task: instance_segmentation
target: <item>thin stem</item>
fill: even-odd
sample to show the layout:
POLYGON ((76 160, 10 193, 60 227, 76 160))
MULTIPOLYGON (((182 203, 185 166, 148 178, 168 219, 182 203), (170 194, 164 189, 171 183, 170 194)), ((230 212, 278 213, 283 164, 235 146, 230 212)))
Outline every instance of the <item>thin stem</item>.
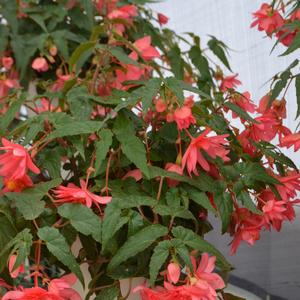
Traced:
POLYGON ((40 267, 41 251, 41 240, 38 240, 37 245, 36 243, 35 254, 35 263, 34 280, 34 286, 37 287, 39 286, 38 281, 40 267))

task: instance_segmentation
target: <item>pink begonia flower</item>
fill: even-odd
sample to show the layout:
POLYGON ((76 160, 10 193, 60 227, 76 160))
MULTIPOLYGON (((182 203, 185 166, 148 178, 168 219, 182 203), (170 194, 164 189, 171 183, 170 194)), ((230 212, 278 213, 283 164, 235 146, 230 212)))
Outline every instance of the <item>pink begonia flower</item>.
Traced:
POLYGON ((13 269, 14 266, 17 258, 17 255, 13 254, 14 255, 11 255, 8 261, 8 267, 11 278, 17 278, 20 273, 22 273, 21 274, 25 272, 25 269, 24 264, 22 264, 14 270, 13 269))
POLYGON ((191 124, 196 124, 196 120, 192 114, 192 111, 190 107, 184 106, 183 107, 177 108, 174 112, 174 120, 176 123, 179 130, 185 129, 189 128, 191 124))
POLYGON ((76 276, 73 274, 69 274, 57 279, 52 279, 48 286, 48 291, 53 294, 59 295, 62 299, 67 300, 80 300, 82 299, 78 292, 71 288, 76 282, 77 280, 76 276))
POLYGON ((276 37, 278 38, 279 42, 288 47, 288 46, 292 45, 291 44, 294 40, 297 33, 297 31, 296 30, 292 31, 288 28, 283 28, 276 32, 276 37))
POLYGON ((122 178, 124 180, 131 177, 132 178, 134 178, 136 182, 137 181, 138 182, 139 181, 143 178, 142 173, 139 169, 133 169, 135 170, 131 170, 126 173, 122 178))
POLYGON ((157 99, 155 102, 155 109, 158 113, 162 113, 162 112, 166 111, 167 107, 167 103, 161 99, 157 99))
MULTIPOLYGON (((270 200, 266 202, 266 203, 262 208, 264 221, 266 224, 277 224, 274 222, 281 222, 286 219, 286 215, 285 217, 284 213, 286 210, 285 206, 284 208, 285 202, 283 201, 270 200)), ((276 225, 274 226, 277 231, 279 231, 281 227, 282 226, 277 227, 276 225)))
MULTIPOLYGON (((179 165, 172 163, 167 163, 165 167, 165 169, 166 171, 175 173, 179 175, 183 175, 183 170, 179 165)), ((176 180, 168 178, 166 178, 168 186, 170 187, 174 187, 178 185, 180 182, 176 180)))
POLYGON ((11 77, 11 78, 0 79, 0 100, 8 95, 9 90, 13 88, 19 88, 20 86, 16 78, 16 73, 15 75, 14 71, 11 77))
POLYGON ((244 241, 253 246, 256 241, 260 239, 260 231, 263 224, 263 215, 258 215, 251 213, 248 209, 244 208, 238 208, 233 214, 232 220, 235 226, 234 231, 234 237, 232 241, 230 254, 232 255, 235 254, 241 242, 244 241))
POLYGON ((20 290, 12 291, 7 292, 3 297, 2 300, 82 300, 81 296, 73 289, 71 288, 75 283, 77 279, 73 274, 69 274, 57 279, 51 280, 48 286, 48 290, 39 287, 27 288, 21 288, 20 290))
POLYGON ((57 72, 57 79, 56 81, 51 88, 51 89, 53 92, 57 92, 62 90, 66 81, 68 81, 72 79, 72 76, 70 75, 63 75, 59 73, 61 72, 57 72))
POLYGON ((236 75, 231 75, 224 78, 221 83, 220 88, 220 89, 222 92, 226 92, 229 89, 233 89, 237 87, 235 86, 241 85, 241 82, 237 79, 238 74, 234 74, 236 75))
POLYGON ((283 201, 287 201, 297 196, 297 191, 300 191, 300 174, 298 173, 297 173, 282 177, 277 178, 281 183, 283 185, 276 185, 276 187, 283 201))
POLYGON ((7 70, 10 70, 14 63, 14 61, 12 57, 4 57, 6 56, 2 57, 2 59, 1 59, 3 67, 7 70))
MULTIPOLYGON (((164 288, 160 287, 156 287, 153 289, 148 288, 144 285, 139 286, 133 290, 140 293, 142 300, 172 300, 176 299, 181 300, 216 300, 218 296, 216 290, 220 290, 224 288, 225 284, 222 278, 217 274, 212 272, 214 271, 216 257, 211 257, 206 253, 204 253, 197 268, 197 266, 195 258, 191 257, 194 267, 195 273, 193 274, 187 269, 188 276, 187 277, 184 285, 176 286, 169 282, 165 281, 164 284, 164 288)), ((176 276, 178 275, 176 270, 176 276)))
POLYGON ((3 188, 0 192, 0 195, 5 193, 12 192, 21 192, 26 188, 33 187, 33 183, 30 177, 26 174, 21 178, 15 179, 13 179, 5 177, 3 179, 3 183, 4 187, 3 188))
POLYGON ((97 206, 99 206, 99 204, 105 204, 109 203, 112 199, 112 197, 110 196, 99 196, 92 193, 87 189, 86 183, 84 180, 80 180, 80 187, 77 187, 75 184, 71 183, 68 184, 67 187, 63 186, 60 186, 54 190, 54 193, 56 198, 55 203, 59 204, 68 203, 80 203, 87 206, 87 207, 91 207, 93 203, 97 206))
POLYGON ((0 176, 12 179, 19 179, 24 177, 28 169, 32 171, 33 173, 38 174, 41 172, 35 164, 32 161, 30 156, 25 148, 21 145, 10 142, 4 138, 2 138, 3 147, 0 147, 0 150, 6 151, 6 153, 0 155, 0 176))
MULTIPOLYGON (((161 56, 155 47, 151 46, 151 38, 150 36, 146 36, 134 42, 134 45, 140 53, 143 59, 147 61, 154 60, 152 59, 157 58, 161 56)), ((131 58, 135 60, 137 60, 138 54, 134 51, 128 56, 131 58)))
POLYGON ((39 72, 44 72, 48 71, 49 68, 48 63, 46 59, 42 57, 37 57, 39 58, 35 58, 31 65, 33 69, 39 72))
MULTIPOLYGON (((243 111, 251 113, 254 113, 256 109, 256 105, 252 102, 250 93, 248 92, 244 92, 243 94, 239 94, 237 93, 231 96, 229 100, 232 103, 240 107, 243 111)), ((233 110, 232 113, 233 118, 235 118, 239 117, 233 110)), ((223 109, 227 112, 230 110, 226 107, 223 109)))
POLYGON ((214 159, 218 157, 222 158, 225 162, 230 160, 226 155, 230 152, 224 146, 228 144, 226 137, 228 137, 228 134, 216 136, 206 136, 212 131, 208 127, 205 131, 200 134, 197 138, 193 138, 183 157, 182 162, 182 169, 186 167, 190 176, 192 172, 193 174, 198 175, 197 168, 196 170, 197 163, 206 171, 210 170, 209 164, 202 154, 200 150, 204 150, 210 157, 214 159))
POLYGON ((136 6, 134 5, 126 5, 114 10, 107 15, 108 19, 122 19, 127 20, 131 18, 135 17, 138 15, 138 11, 136 6))
POLYGON ((300 133, 295 133, 286 136, 282 138, 281 139, 279 146, 282 147, 291 148, 289 147, 294 147, 294 152, 298 151, 300 148, 300 133))
POLYGON ((161 13, 158 13, 158 23, 159 21, 160 25, 164 25, 168 23, 169 19, 167 16, 161 13))
POLYGON ((271 106, 269 106, 269 99, 270 99, 269 95, 264 95, 266 96, 262 97, 259 103, 259 107, 257 108, 257 112, 263 114, 265 114, 272 113, 281 118, 284 119, 286 118, 286 100, 282 99, 283 100, 275 100, 273 101, 271 106))
POLYGON ((167 277, 169 282, 174 284, 178 283, 180 276, 181 271, 180 266, 176 263, 169 263, 167 269, 167 277))
POLYGON ((258 30, 261 31, 265 31, 267 35, 271 35, 275 30, 283 26, 284 25, 284 21, 278 10, 272 8, 269 4, 265 3, 263 3, 260 9, 254 13, 253 14, 254 21, 251 25, 251 27, 256 27, 254 26, 258 25, 258 30))

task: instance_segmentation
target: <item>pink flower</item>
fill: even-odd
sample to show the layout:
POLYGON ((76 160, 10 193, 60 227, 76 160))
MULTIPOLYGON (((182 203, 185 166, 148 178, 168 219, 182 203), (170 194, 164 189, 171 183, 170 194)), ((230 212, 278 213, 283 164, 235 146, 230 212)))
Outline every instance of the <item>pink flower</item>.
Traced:
POLYGON ((286 210, 285 206, 284 208, 285 202, 283 201, 270 200, 266 202, 262 209, 264 214, 263 216, 264 218, 264 222, 267 224, 271 224, 275 225, 274 227, 279 231, 281 227, 281 222, 286 218, 284 214, 283 214, 286 210), (275 224, 277 223, 275 222, 280 222, 280 225, 277 227, 275 224))
POLYGON ((36 57, 32 63, 32 68, 37 71, 40 72, 44 72, 48 71, 49 67, 46 59, 42 57, 38 57, 37 59, 36 57))
POLYGON ((159 21, 160 25, 164 25, 168 23, 169 19, 167 16, 161 13, 158 13, 158 23, 159 21))
POLYGON ((223 79, 220 86, 220 90, 223 92, 225 92, 229 89, 233 89, 237 87, 235 86, 241 85, 241 82, 237 79, 238 74, 236 74, 234 75, 228 76, 223 79))
POLYGON ((300 174, 298 173, 297 173, 282 177, 277 178, 281 183, 283 185, 276 185, 276 187, 282 199, 282 200, 287 202, 288 200, 297 196, 297 191, 300 191, 300 174))
POLYGON ((278 10, 272 8, 269 4, 263 3, 260 9, 254 13, 253 14, 254 19, 256 19, 251 25, 251 27, 256 27, 254 26, 258 25, 258 30, 261 31, 265 31, 267 35, 271 35, 275 30, 283 26, 284 25, 284 21, 278 10))
POLYGON ((167 106, 166 102, 161 99, 157 99, 155 102, 155 109, 158 113, 162 113, 162 112, 166 111, 167 107, 167 106))
MULTIPOLYGON (((245 92, 242 94, 237 94, 239 93, 233 94, 230 98, 230 102, 233 103, 238 106, 243 110, 250 113, 254 113, 256 109, 256 105, 251 101, 251 97, 249 92, 245 92)), ((233 118, 237 118, 239 116, 234 112, 232 112, 232 114, 233 118)), ((228 111, 228 108, 225 107, 224 111, 228 111)))
POLYGON ((0 195, 9 192, 21 192, 26 188, 33 187, 33 183, 30 177, 26 174, 21 178, 15 179, 13 179, 4 177, 3 179, 3 183, 4 187, 0 193, 0 195))
MULTIPOLYGON (((161 57, 160 56, 159 52, 155 48, 151 46, 151 38, 150 36, 146 36, 142 38, 135 41, 134 45, 140 53, 143 59, 147 61, 149 61, 155 58, 161 57)), ((129 55, 131 59, 137 60, 137 53, 135 52, 133 52, 129 55)))
POLYGON ((136 181, 140 181, 142 178, 143 177, 141 171, 138 169, 133 169, 135 170, 131 170, 126 173, 122 178, 124 180, 130 177, 135 179, 136 181))
POLYGON ((6 151, 6 153, 0 155, 0 176, 12 179, 20 179, 24 177, 28 169, 34 173, 39 175, 40 171, 33 163, 30 156, 25 148, 19 144, 15 144, 10 142, 4 138, 2 138, 3 147, 0 147, 0 150, 6 151))
POLYGON ((51 293, 60 296, 62 299, 67 300, 80 300, 82 299, 80 295, 73 289, 71 287, 76 283, 77 279, 75 275, 73 274, 68 274, 58 279, 54 279, 49 283, 48 290, 51 293))
POLYGON ((70 75, 62 75, 61 72, 57 72, 56 77, 57 75, 57 79, 56 81, 53 85, 51 89, 53 92, 57 92, 62 90, 66 81, 68 81, 72 79, 72 76, 70 75))
POLYGON ((97 206, 99 206, 99 204, 106 204, 110 202, 112 198, 111 196, 99 196, 94 194, 90 192, 87 188, 86 182, 84 180, 80 180, 80 188, 73 184, 74 183, 70 183, 66 186, 68 187, 60 186, 54 190, 54 193, 57 199, 54 201, 59 204, 66 203, 80 203, 86 205, 87 207, 91 207, 93 203, 97 206))
POLYGON ((10 291, 5 294, 2 298, 2 300, 63 300, 65 299, 55 294, 52 294, 45 290, 39 287, 35 287, 33 288, 26 288, 21 291, 10 291))
POLYGON ((69 274, 57 279, 51 280, 48 286, 48 290, 39 287, 27 288, 22 288, 19 290, 7 292, 3 297, 2 300, 83 300, 80 296, 76 291, 71 288, 72 285, 74 285, 77 279, 73 274, 69 274))
POLYGON ((228 144, 228 142, 225 138, 229 135, 210 136, 212 137, 207 136, 211 129, 207 129, 196 138, 193 138, 183 157, 182 162, 182 168, 187 167, 188 172, 191 176, 192 171, 195 175, 199 175, 196 168, 197 163, 206 171, 210 170, 209 164, 200 151, 200 150, 204 150, 210 157, 214 159, 218 157, 222 158, 225 162, 230 160, 226 155, 230 152, 224 146, 228 144))
POLYGON ((174 120, 177 124, 179 130, 185 129, 189 128, 191 124, 196 124, 196 120, 192 114, 192 111, 190 107, 184 106, 183 107, 177 108, 174 113, 174 120))
POLYGON ((180 266, 176 263, 170 263, 167 268, 167 277, 169 282, 172 283, 176 284, 179 280, 181 271, 180 266))
POLYGON ((7 57, 3 56, 1 60, 2 60, 2 64, 3 66, 6 70, 10 70, 12 66, 14 63, 14 61, 12 57, 7 57))
POLYGON ((281 139, 279 146, 282 147, 291 148, 289 147, 294 147, 294 152, 298 151, 300 148, 300 133, 294 133, 296 134, 291 134, 286 136, 282 138, 281 139))
POLYGON ((114 10, 108 14, 108 19, 122 19, 127 20, 134 17, 138 15, 137 7, 134 5, 126 5, 114 10))
POLYGON ((41 104, 36 107, 37 112, 40 113, 48 111, 55 112, 53 111, 60 112, 61 110, 58 106, 58 108, 53 106, 48 99, 44 98, 41 98, 40 101, 41 104))
MULTIPOLYGON (((179 165, 172 163, 167 163, 165 167, 165 171, 166 170, 170 172, 177 173, 179 175, 183 175, 183 171, 181 167, 179 165)), ((167 179, 167 183, 169 187, 174 187, 178 185, 179 183, 179 181, 168 178, 167 179)))
POLYGON ((22 264, 14 270, 13 270, 17 257, 18 256, 14 254, 10 256, 8 263, 8 267, 11 278, 17 278, 20 273, 24 273, 25 271, 25 269, 24 264, 22 264))

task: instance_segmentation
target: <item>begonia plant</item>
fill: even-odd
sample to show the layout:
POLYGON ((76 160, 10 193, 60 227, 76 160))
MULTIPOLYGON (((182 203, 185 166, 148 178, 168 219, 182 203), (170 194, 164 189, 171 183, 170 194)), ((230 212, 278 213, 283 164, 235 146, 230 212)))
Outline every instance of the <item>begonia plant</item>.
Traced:
MULTIPOLYGON (((224 291, 227 274, 233 268, 222 253, 204 239, 206 234, 213 229, 209 218, 217 216, 222 224, 221 233, 232 235, 231 254, 235 254, 242 242, 254 245, 263 230, 280 230, 283 222, 295 220, 295 207, 298 203, 297 192, 300 188, 300 175, 294 162, 281 152, 281 148, 294 146, 296 152, 300 147, 300 135, 285 127, 286 109, 285 90, 294 79, 300 100, 300 74, 291 74, 298 64, 297 60, 284 71, 274 77, 270 92, 256 105, 249 92, 240 89, 241 82, 232 70, 227 55, 228 47, 212 35, 206 44, 192 32, 181 37, 166 27, 168 17, 149 8, 153 0, 0 0, 0 188, 0 296, 2 300, 79 300, 83 297, 73 288, 77 280, 87 289, 86 299, 127 299, 132 290, 144 300, 166 300, 177 299, 196 300, 237 299, 224 291), (128 294, 121 294, 120 279, 129 279, 128 294), (130 283, 134 277, 145 277, 145 283, 133 288, 130 283), (90 282, 82 272, 82 266, 87 266, 90 282)), ((285 54, 295 51, 300 45, 299 21, 300 17, 297 1, 289 1, 287 8, 283 1, 273 1, 254 13, 254 26, 288 47, 285 54)))

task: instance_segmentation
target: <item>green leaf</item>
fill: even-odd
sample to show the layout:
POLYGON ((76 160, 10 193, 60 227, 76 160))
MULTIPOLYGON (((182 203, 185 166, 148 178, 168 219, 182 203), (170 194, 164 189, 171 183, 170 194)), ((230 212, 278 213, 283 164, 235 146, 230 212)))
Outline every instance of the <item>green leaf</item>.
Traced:
POLYGON ((222 224, 222 233, 225 233, 230 223, 231 216, 233 211, 233 201, 230 194, 226 192, 222 192, 224 193, 218 193, 214 194, 214 200, 218 209, 219 214, 221 218, 222 224))
POLYGON ((105 159, 110 148, 112 144, 113 139, 113 135, 111 131, 108 129, 102 129, 99 133, 100 141, 97 141, 95 145, 96 149, 96 159, 95 164, 96 174, 100 169, 101 165, 105 159))
POLYGON ((109 287, 104 289, 99 293, 95 299, 96 300, 115 300, 118 296, 120 292, 118 288, 115 286, 111 287, 109 287))
POLYGON ((159 238, 167 234, 169 229, 158 224, 155 225, 151 225, 141 230, 137 233, 129 238, 118 251, 114 257, 113 257, 108 266, 108 270, 110 271, 116 268, 122 263, 128 259, 136 255, 141 252, 147 248, 152 244, 159 238))
POLYGON ((75 258, 71 252, 70 248, 66 241, 65 237, 60 233, 58 229, 51 227, 44 227, 39 229, 37 234, 41 240, 45 241, 47 247, 50 253, 51 253, 63 264, 68 267, 71 272, 75 274, 84 286, 84 280, 83 275, 77 262, 75 258))
POLYGON ((162 241, 154 248, 149 265, 150 283, 151 286, 154 286, 155 281, 160 270, 162 266, 166 261, 169 255, 170 250, 172 247, 172 243, 168 240, 164 240, 166 241, 162 241))
POLYGON ((190 219, 195 220, 195 218, 193 214, 188 210, 183 207, 171 207, 166 205, 158 204, 158 205, 154 207, 155 212, 162 216, 170 216, 174 218, 176 217, 184 219, 190 219))
POLYGON ((84 134, 90 134, 98 131, 102 128, 104 123, 100 121, 79 121, 73 120, 70 122, 66 122, 62 124, 57 124, 55 129, 52 133, 48 135, 47 140, 69 136, 84 134))
MULTIPOLYGON (((176 251, 184 262, 187 267, 191 270, 194 271, 194 268, 191 260, 190 253, 189 249, 181 242, 179 243, 175 243, 174 247, 176 251)), ((176 240, 177 239, 173 239, 172 241, 174 245, 174 243, 176 240)))
MULTIPOLYGON (((225 102, 224 105, 224 106, 228 108, 232 111, 234 112, 243 119, 253 123, 258 123, 257 121, 252 118, 249 114, 238 106, 233 103, 229 102, 225 102)), ((242 94, 241 97, 243 97, 242 94)))
MULTIPOLYGON (((13 269, 14 270, 18 267, 23 263, 24 263, 26 258, 29 256, 32 244, 32 241, 33 237, 28 228, 26 228, 20 232, 11 240, 5 245, 3 245, 1 251, 0 250, 0 255, 1 259, 9 250, 11 254, 16 253, 18 254, 13 269)), ((5 266, 1 266, 0 270, 5 266)))
POLYGON ((198 94, 198 95, 203 97, 203 98, 212 100, 211 96, 195 87, 192 86, 183 81, 178 81, 178 83, 181 87, 184 91, 185 90, 198 94))
POLYGON ((76 230, 85 235, 91 235, 96 241, 101 242, 101 225, 102 227, 101 219, 89 208, 83 205, 79 204, 65 204, 57 208, 59 214, 63 217, 70 220, 71 224, 76 230))
POLYGON ((183 80, 184 74, 184 60, 183 62, 181 51, 177 44, 168 51, 167 56, 170 62, 171 69, 175 77, 179 79, 183 80))
POLYGON ((256 214, 261 214, 261 211, 257 209, 257 208, 250 196, 248 192, 244 190, 243 190, 238 194, 236 195, 237 199, 241 201, 245 207, 251 211, 256 214))
POLYGON ((173 77, 170 77, 165 79, 165 83, 167 87, 177 98, 181 105, 182 104, 183 104, 185 98, 184 95, 182 86, 178 83, 181 82, 177 79, 173 77))
POLYGON ((103 249, 107 248, 108 244, 118 230, 122 227, 129 222, 129 216, 122 216, 121 214, 121 210, 118 206, 118 201, 116 201, 113 196, 112 201, 106 206, 104 214, 104 219, 102 225, 102 245, 103 249))
POLYGON ((172 233, 176 239, 178 239, 193 250, 197 250, 203 252, 207 252, 211 254, 216 256, 218 266, 222 268, 224 270, 230 270, 232 269, 231 265, 227 262, 226 258, 212 245, 206 241, 201 237, 195 233, 191 230, 183 227, 182 226, 178 226, 172 229, 172 233))
POLYGON ((138 67, 141 67, 141 65, 137 62, 129 57, 124 51, 121 47, 109 47, 108 49, 111 54, 118 59, 121 63, 134 65, 138 67))
POLYGON ((222 49, 226 47, 223 42, 222 42, 218 40, 214 37, 212 37, 212 39, 208 42, 208 46, 210 49, 230 71, 232 71, 230 67, 229 63, 224 50, 222 49))
POLYGON ((6 196, 10 199, 16 201, 16 206, 20 212, 26 220, 33 220, 37 218, 44 210, 45 206, 45 202, 41 200, 48 191, 52 188, 56 187, 61 183, 61 179, 54 179, 54 180, 38 184, 32 188, 28 188, 21 193, 7 193, 6 196))
POLYGON ((9 108, 7 112, 1 116, 0 123, 0 134, 2 135, 13 120, 18 112, 20 111, 21 106, 26 99, 26 98, 25 94, 22 94, 19 99, 10 104, 9 108))
POLYGON ((66 97, 69 104, 70 110, 75 119, 82 121, 90 119, 91 115, 93 109, 91 99, 90 101, 89 93, 86 86, 79 86, 72 89, 67 93, 66 97))
POLYGON ((244 298, 234 295, 230 293, 224 293, 224 300, 246 300, 248 299, 244 298))
POLYGON ((184 189, 188 194, 190 199, 200 205, 204 208, 211 212, 215 214, 216 212, 215 208, 212 205, 208 197, 205 193, 200 191, 193 187, 186 185, 185 184, 184 189))
POLYGON ((149 172, 147 162, 145 146, 138 137, 136 137, 132 123, 124 114, 120 113, 118 116, 116 121, 114 125, 113 131, 115 134, 121 145, 121 148, 123 152, 131 162, 132 162, 149 178, 149 172))
POLYGON ((79 65, 78 63, 82 57, 84 57, 86 53, 90 53, 91 50, 93 50, 96 44, 96 42, 94 41, 87 41, 89 42, 85 42, 79 45, 72 54, 69 60, 69 66, 70 72, 76 71, 75 72, 77 73, 83 64, 82 61, 79 65))
POLYGON ((190 49, 189 54, 189 56, 193 63, 199 71, 201 75, 201 80, 206 81, 212 81, 209 65, 208 61, 207 60, 202 54, 200 47, 196 46, 194 46, 190 49))
POLYGON ((296 93, 297 101, 297 111, 296 118, 298 118, 300 114, 300 75, 299 73, 296 77, 295 82, 296 93))

